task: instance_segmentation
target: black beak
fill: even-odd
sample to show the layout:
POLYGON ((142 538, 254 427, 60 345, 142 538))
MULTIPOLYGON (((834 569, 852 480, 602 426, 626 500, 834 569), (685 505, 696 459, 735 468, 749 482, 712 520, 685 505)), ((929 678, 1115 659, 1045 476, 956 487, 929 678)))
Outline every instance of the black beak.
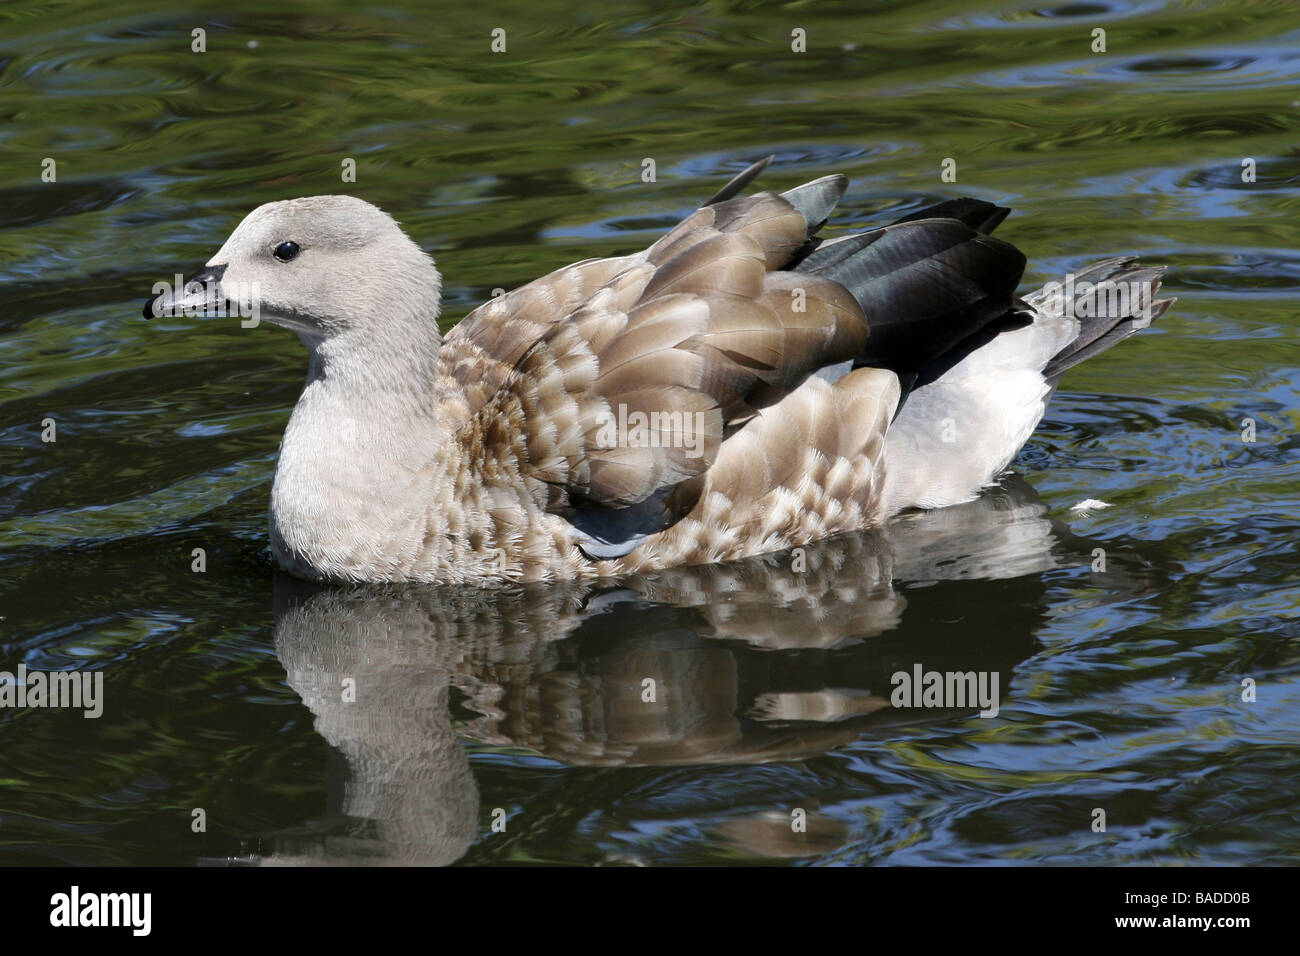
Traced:
POLYGON ((228 265, 223 264, 208 267, 186 280, 182 288, 166 291, 145 302, 142 313, 146 320, 164 316, 183 314, 187 312, 201 312, 210 305, 220 303, 223 299, 219 283, 228 265))

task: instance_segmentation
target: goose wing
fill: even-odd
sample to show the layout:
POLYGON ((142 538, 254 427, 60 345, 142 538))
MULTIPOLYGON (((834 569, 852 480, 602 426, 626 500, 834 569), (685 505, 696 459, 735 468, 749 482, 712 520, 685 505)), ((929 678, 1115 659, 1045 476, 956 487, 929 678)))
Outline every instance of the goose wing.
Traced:
POLYGON ((441 354, 442 373, 459 391, 462 440, 481 442, 489 460, 511 457, 538 502, 602 540, 662 527, 691 505, 689 484, 711 468, 723 442, 759 408, 776 402, 820 367, 851 359, 864 348, 868 332, 865 316, 850 292, 833 279, 782 270, 806 245, 845 188, 843 177, 829 177, 815 185, 807 216, 788 198, 769 193, 737 198, 714 198, 642 253, 622 258, 590 260, 567 267, 484 304, 447 335, 441 354))

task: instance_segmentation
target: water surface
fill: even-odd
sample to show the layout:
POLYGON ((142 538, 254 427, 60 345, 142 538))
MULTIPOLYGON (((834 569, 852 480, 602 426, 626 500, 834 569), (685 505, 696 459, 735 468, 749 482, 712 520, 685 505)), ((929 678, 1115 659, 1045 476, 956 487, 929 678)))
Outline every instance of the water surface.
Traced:
POLYGON ((142 3, 6 3, 0 14, 0 515, 0 667, 103 672, 106 711, 0 710, 0 863, 386 862, 1052 864, 1294 863, 1300 856, 1300 632, 1297 344, 1300 19, 1291 3, 1003 2, 977 13, 958 3, 647 5, 463 5, 312 3, 311 10, 226 0, 183 15, 142 3), (276 447, 306 369, 298 341, 269 326, 138 318, 151 284, 203 264, 247 211, 269 200, 345 190, 385 207, 437 260, 444 274, 446 328, 490 295, 582 257, 628 253, 652 241, 751 159, 777 154, 763 184, 776 189, 836 171, 853 179, 831 231, 865 227, 957 194, 1014 206, 1000 233, 1029 254, 1026 289, 1105 255, 1135 254, 1167 266, 1177 304, 1158 326, 1069 374, 1008 479, 981 501, 812 548, 798 571, 789 555, 594 588, 310 588, 277 573, 269 556, 265 515, 276 447), (921 662, 927 669, 997 671, 1002 681, 998 716, 889 708, 890 675, 921 662), (942 159, 956 159, 958 183, 940 182, 942 159), (493 28, 506 29, 507 53, 489 52, 493 28), (1084 515, 1070 507, 1089 497, 1112 505, 1084 515), (807 53, 790 51, 793 29, 806 30, 807 53), (207 53, 191 52, 194 28, 205 28, 207 53), (1106 30, 1107 53, 1091 52, 1095 28, 1106 30), (356 161, 356 183, 341 183, 343 160, 356 161))

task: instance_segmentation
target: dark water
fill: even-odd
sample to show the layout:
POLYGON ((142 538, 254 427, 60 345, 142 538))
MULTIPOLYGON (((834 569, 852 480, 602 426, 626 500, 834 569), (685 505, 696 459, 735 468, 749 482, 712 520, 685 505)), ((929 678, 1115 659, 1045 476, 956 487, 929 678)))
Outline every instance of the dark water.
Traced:
POLYGON ((287 7, 228 0, 185 16, 140 3, 5 3, 0 17, 0 667, 102 673, 105 712, 0 709, 0 863, 173 863, 302 860, 497 863, 1292 863, 1300 859, 1300 643, 1297 289, 1300 284, 1300 16, 1292 3, 1006 3, 978 14, 957 3, 799 4, 595 5, 577 15, 554 3, 287 7), (488 296, 574 260, 644 246, 753 157, 778 154, 765 184, 779 189, 837 170, 854 180, 835 226, 860 227, 965 193, 1016 207, 1000 232, 1030 255, 1026 288, 1103 255, 1132 253, 1166 265, 1177 306, 1157 327, 1070 374, 1009 479, 981 501, 812 549, 798 571, 788 556, 601 588, 312 590, 276 573, 268 554, 265 512, 278 440, 304 375, 305 354, 287 333, 193 320, 140 321, 138 307, 154 282, 202 264, 249 209, 274 198, 346 190, 387 208, 437 258, 445 276, 448 326, 488 296), (1000 674, 999 714, 890 708, 891 674, 915 666, 1000 674), (507 29, 507 53, 488 52, 493 27, 507 29), (958 183, 939 182, 944 157, 957 160, 958 183), (1070 506, 1092 497, 1113 506, 1079 515, 1070 506), (208 52, 190 52, 192 28, 204 26, 208 52), (340 184, 343 159, 357 161, 357 183, 340 184), (790 52, 792 29, 807 31, 807 53, 790 52), (645 157, 656 159, 657 182, 639 181, 645 157), (1096 27, 1107 30, 1107 53, 1090 52, 1096 27))

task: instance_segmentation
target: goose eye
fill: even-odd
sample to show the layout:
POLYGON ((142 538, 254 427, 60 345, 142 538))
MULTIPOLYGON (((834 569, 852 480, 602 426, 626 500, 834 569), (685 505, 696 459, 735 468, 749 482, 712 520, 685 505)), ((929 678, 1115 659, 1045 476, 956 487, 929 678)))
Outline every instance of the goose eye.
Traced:
POLYGON ((281 262, 288 262, 296 258, 300 251, 300 247, 296 242, 290 241, 285 241, 278 245, 273 252, 274 257, 281 262))

